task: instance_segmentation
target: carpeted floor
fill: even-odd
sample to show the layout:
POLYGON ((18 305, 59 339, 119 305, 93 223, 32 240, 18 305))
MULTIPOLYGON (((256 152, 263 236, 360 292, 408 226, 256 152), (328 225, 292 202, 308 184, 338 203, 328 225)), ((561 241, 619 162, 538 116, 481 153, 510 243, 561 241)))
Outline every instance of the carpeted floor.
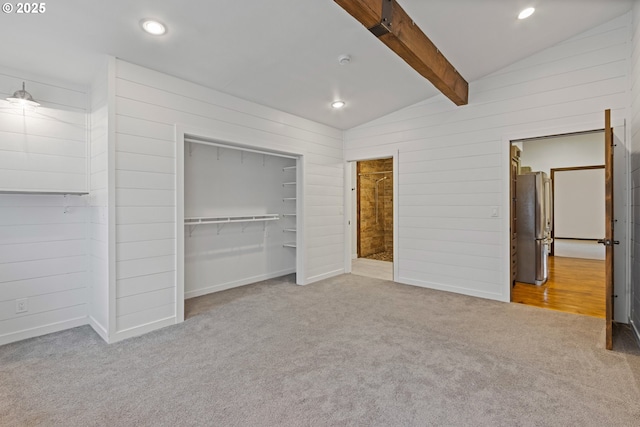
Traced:
POLYGON ((627 332, 615 346, 622 352, 608 352, 602 348, 603 320, 440 292, 352 275, 345 275, 303 287, 293 285, 291 277, 263 282, 187 301, 185 323, 108 346, 87 326, 0 347, 0 426, 321 426, 328 425, 409 426, 435 425, 478 426, 634 426, 640 425, 640 357, 627 332))

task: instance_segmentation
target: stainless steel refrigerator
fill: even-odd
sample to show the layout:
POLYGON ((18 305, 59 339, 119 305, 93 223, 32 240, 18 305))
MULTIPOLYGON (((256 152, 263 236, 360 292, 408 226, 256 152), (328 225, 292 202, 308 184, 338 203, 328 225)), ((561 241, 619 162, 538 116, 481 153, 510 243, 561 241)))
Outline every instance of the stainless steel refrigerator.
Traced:
POLYGON ((551 183, 545 172, 533 172, 517 176, 516 191, 516 222, 517 244, 517 266, 516 281, 538 285, 544 284, 548 278, 548 256, 551 242, 552 220, 552 206, 551 183))

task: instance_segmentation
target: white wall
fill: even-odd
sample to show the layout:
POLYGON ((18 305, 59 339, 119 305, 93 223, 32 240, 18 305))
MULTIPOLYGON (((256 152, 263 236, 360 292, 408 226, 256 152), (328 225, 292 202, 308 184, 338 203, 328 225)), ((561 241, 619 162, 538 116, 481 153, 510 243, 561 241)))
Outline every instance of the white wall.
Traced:
MULTIPOLYGON (((531 166, 532 171, 543 171, 550 177, 550 169, 559 168, 585 166, 604 165, 604 135, 602 131, 593 133, 563 136, 534 140, 520 141, 519 145, 521 149, 521 166, 531 166)), ((585 258, 602 260, 605 256, 605 250, 604 246, 589 242, 568 240, 562 241, 556 240, 554 244, 554 252, 556 256, 585 258)), ((594 218, 601 218, 599 229, 604 228, 604 182, 599 191, 591 195, 597 200, 601 200, 602 208, 597 212, 589 212, 595 222, 600 220, 594 218), (599 193, 603 197, 597 199, 599 193)), ((557 199, 554 207, 556 224, 560 220, 563 213, 559 202, 557 199)), ((579 219, 584 219, 586 215, 580 215, 579 219)), ((603 231, 600 237, 605 236, 603 231)))
MULTIPOLYGON (((87 212, 85 196, 5 194, 0 194, 0 344, 73 327, 87 322, 87 212), (27 298, 28 312, 16 314, 16 299, 27 298)), ((0 72, 0 191, 20 190, 70 192, 87 191, 87 94, 84 88, 26 73, 2 68, 0 72), (41 105, 36 111, 16 112, 4 99, 21 87, 23 79, 27 89, 41 105)))
POLYGON ((587 134, 564 136, 545 139, 525 141, 521 144, 522 148, 521 157, 521 166, 528 166, 532 167, 532 171, 543 171, 549 176, 552 168, 604 165, 604 136, 603 132, 596 132, 587 134))
POLYGON ((505 301, 509 301, 508 192, 509 161, 508 140, 604 127, 604 109, 611 108, 614 120, 624 120, 627 104, 629 16, 628 14, 545 50, 470 84, 470 105, 458 108, 441 95, 345 132, 346 158, 367 158, 383 150, 399 150, 399 282, 505 301), (491 217, 493 207, 499 208, 499 218, 491 217))
POLYGON ((90 245, 89 249, 90 265, 89 321, 92 327, 108 342, 110 329, 109 320, 109 309, 111 301, 109 292, 110 282, 109 237, 109 177, 115 172, 109 166, 109 76, 110 68, 106 63, 104 67, 94 80, 90 94, 91 109, 90 120, 91 129, 90 136, 90 171, 89 200, 90 210, 89 225, 90 245))
POLYGON ((342 132, 338 130, 211 90, 195 84, 118 60, 116 64, 116 242, 117 263, 116 268, 116 341, 176 322, 176 234, 176 174, 176 124, 191 130, 199 129, 202 136, 270 150, 303 154, 305 204, 304 208, 306 265, 303 282, 307 283, 344 272, 344 265, 342 132))
POLYGON ((631 86, 631 118, 630 122, 631 146, 631 206, 632 210, 631 233, 631 311, 630 316, 639 340, 640 338, 640 235, 640 107, 640 1, 636 0, 633 5, 632 45, 630 82, 631 86))
MULTIPOLYGON (((283 200, 296 197, 296 185, 282 185, 295 181, 296 171, 283 171, 283 167, 296 166, 295 159, 209 146, 196 143, 186 143, 185 147, 184 166, 184 218, 203 217, 245 216, 291 213, 296 212, 296 200, 283 200)), ((296 248, 284 247, 284 243, 295 242, 297 234, 283 229, 295 229, 295 218, 282 216, 276 221, 216 224, 205 224, 185 229, 185 286, 185 299, 293 273, 296 269, 296 248)))

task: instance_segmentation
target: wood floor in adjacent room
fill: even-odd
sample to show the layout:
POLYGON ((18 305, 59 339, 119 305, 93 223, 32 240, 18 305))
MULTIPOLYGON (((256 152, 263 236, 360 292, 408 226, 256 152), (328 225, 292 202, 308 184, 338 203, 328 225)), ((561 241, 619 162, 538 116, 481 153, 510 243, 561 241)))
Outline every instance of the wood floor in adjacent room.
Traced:
POLYGON ((516 282, 512 290, 511 302, 546 308, 564 312, 580 314, 601 318, 605 318, 605 261, 599 260, 559 257, 549 257, 549 279, 544 285, 540 286, 516 282))

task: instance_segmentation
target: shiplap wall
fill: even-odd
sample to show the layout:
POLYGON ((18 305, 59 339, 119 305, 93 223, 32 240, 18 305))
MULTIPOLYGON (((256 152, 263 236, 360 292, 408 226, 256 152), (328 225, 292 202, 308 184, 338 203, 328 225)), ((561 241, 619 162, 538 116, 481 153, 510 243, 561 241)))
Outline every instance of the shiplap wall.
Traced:
MULTIPOLYGON (((87 320, 87 213, 86 196, 0 194, 0 344, 85 324, 87 320), (28 312, 17 314, 15 299, 28 298, 28 312)), ((81 88, 16 71, 0 68, 0 190, 86 191, 87 92, 81 88), (20 88, 24 79, 27 89, 41 105, 36 111, 19 112, 11 108, 4 99, 20 88)))
POLYGON ((622 120, 627 112, 630 13, 545 50, 470 84, 470 104, 463 107, 456 107, 441 95, 348 131, 345 135, 345 155, 348 160, 368 157, 381 150, 399 149, 399 252, 397 258, 400 282, 505 301, 509 301, 507 233, 508 154, 504 146, 504 137, 531 134, 548 129, 577 129, 584 125, 603 126, 603 109, 611 108, 613 117, 622 120), (499 208, 499 218, 491 217, 493 207, 499 208))
POLYGON ((631 88, 631 161, 631 204, 632 208, 631 235, 631 321, 640 340, 640 1, 634 1, 632 16, 632 33, 631 76, 630 80, 631 88))
POLYGON ((305 268, 307 282, 341 273, 344 269, 343 200, 343 152, 341 131, 243 100, 173 77, 118 60, 116 64, 116 250, 117 340, 173 323, 175 319, 176 293, 175 213, 176 203, 175 172, 176 155, 175 124, 202 130, 202 136, 229 140, 264 149, 304 154, 306 204, 305 209, 307 262, 305 268))
POLYGON ((62 191, 79 192, 87 191, 87 116, 87 94, 85 89, 56 82, 50 83, 44 79, 33 76, 28 80, 21 72, 0 68, 0 113, 2 117, 0 124, 0 190, 62 191), (36 111, 23 111, 12 108, 6 99, 22 86, 22 81, 26 81, 26 88, 41 105, 36 111))
POLYGON ((91 325, 105 340, 109 341, 109 305, 110 301, 109 282, 109 172, 113 173, 109 167, 109 134, 108 130, 109 122, 108 100, 109 96, 109 67, 107 64, 95 78, 91 88, 90 97, 91 108, 90 119, 90 147, 89 196, 90 214, 89 228, 90 244, 89 248, 90 264, 89 320, 91 325))

